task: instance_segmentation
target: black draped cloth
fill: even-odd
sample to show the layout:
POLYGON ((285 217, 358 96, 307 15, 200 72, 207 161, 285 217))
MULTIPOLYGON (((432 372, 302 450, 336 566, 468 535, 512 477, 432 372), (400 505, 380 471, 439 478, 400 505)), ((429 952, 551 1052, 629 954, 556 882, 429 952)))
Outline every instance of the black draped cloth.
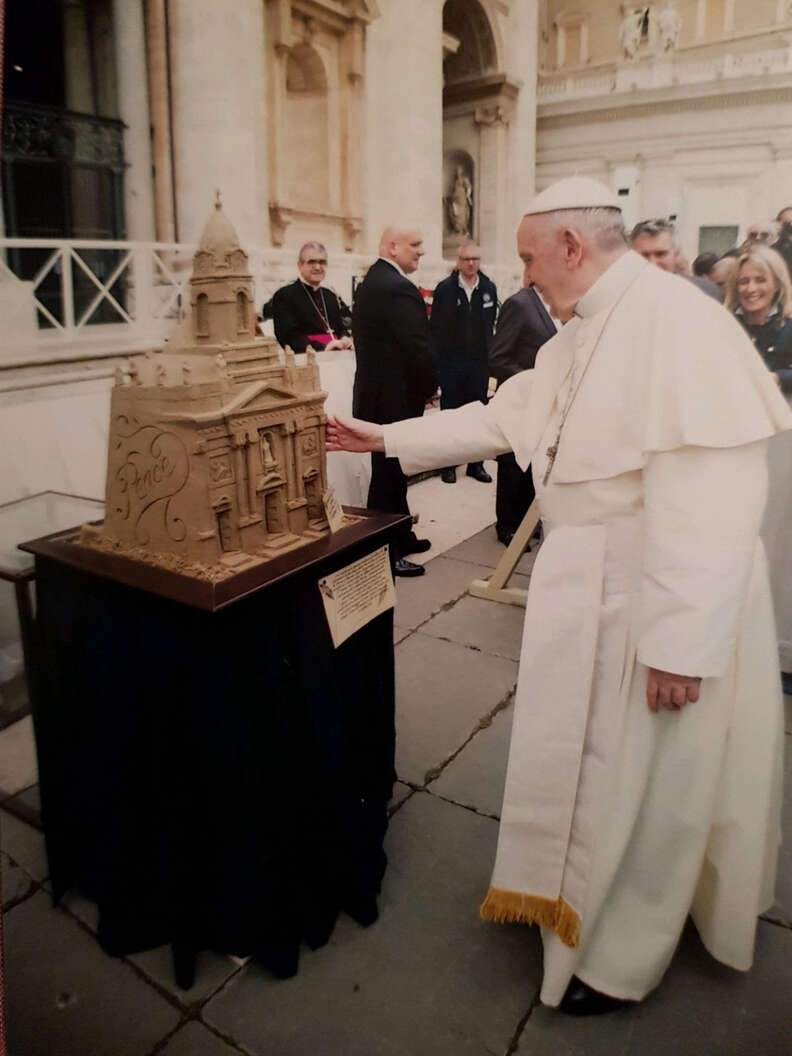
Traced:
MULTIPOLYGON (((382 846, 394 774, 394 683, 391 610, 374 620, 336 649, 332 647, 314 571, 292 576, 217 612, 204 611, 38 556, 36 581, 38 658, 32 683, 44 822, 55 900, 72 887, 96 902, 100 910, 99 940, 105 951, 118 956, 172 942, 183 953, 208 948, 239 955, 254 955, 279 977, 295 973, 301 940, 316 948, 328 939, 340 910, 367 925, 377 918, 376 899, 386 862, 382 846)), ((336 568, 363 554, 355 552, 336 558, 336 568)))

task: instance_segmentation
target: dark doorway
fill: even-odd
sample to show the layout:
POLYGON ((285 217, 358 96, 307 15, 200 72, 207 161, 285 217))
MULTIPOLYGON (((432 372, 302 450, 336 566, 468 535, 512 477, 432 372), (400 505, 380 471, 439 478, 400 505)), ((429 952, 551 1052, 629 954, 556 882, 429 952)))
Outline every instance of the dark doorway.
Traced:
MULTIPOLYGON (((5 42, 3 59, 2 184, 5 234, 10 238, 103 240, 124 238, 123 197, 123 124, 118 118, 113 61, 111 0, 86 0, 68 5, 49 0, 29 0, 6 5, 5 42)), ((8 249, 7 264, 20 279, 34 279, 51 254, 45 248, 8 249)), ((58 267, 52 268, 36 289, 38 298, 59 323, 65 317, 58 267)), ((117 264, 114 253, 84 250, 82 260, 103 281, 117 264)), ((88 303, 97 289, 79 266, 74 271, 74 314, 78 318, 82 305, 88 303)), ((104 301, 89 319, 91 323, 117 321, 118 314, 104 301)), ((123 304, 124 290, 114 288, 113 295, 123 304)), ((41 326, 51 325, 42 315, 41 326)))

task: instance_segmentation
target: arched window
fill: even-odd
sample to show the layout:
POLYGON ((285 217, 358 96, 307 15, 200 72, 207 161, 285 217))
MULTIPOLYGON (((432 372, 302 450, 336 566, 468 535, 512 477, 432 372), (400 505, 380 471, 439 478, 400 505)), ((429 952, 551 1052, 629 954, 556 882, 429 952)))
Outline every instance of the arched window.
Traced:
POLYGON ((208 300, 208 295, 204 293, 198 293, 196 300, 196 336, 209 336, 209 323, 208 300))
POLYGON ((250 333, 250 316, 248 304, 248 299, 244 291, 239 291, 236 296, 237 320, 237 333, 250 333))

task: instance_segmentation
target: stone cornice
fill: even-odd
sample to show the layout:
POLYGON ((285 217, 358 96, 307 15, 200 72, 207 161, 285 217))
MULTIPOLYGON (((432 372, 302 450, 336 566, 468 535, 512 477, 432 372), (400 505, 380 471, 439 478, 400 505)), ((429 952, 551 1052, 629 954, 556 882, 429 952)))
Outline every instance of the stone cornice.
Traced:
POLYGON ((462 104, 501 101, 505 103, 512 103, 517 97, 521 84, 503 73, 493 73, 445 85, 443 89, 443 108, 462 104))
POLYGON ((537 110, 537 126, 545 129, 570 127, 581 122, 583 114, 588 118, 605 122, 654 116, 770 103, 792 103, 792 76, 785 74, 773 78, 757 77, 734 82, 722 81, 700 86, 688 86, 619 94, 538 105, 537 110))

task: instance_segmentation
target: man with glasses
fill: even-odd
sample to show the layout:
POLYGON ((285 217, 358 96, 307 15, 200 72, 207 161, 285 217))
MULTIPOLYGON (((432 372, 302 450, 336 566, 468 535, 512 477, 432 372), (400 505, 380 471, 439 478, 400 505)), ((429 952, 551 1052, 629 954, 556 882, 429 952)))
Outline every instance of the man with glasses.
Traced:
POLYGON ((296 281, 276 291, 271 303, 276 338, 282 347, 288 346, 296 353, 305 352, 309 343, 315 350, 351 348, 352 344, 350 333, 351 312, 334 291, 321 285, 326 275, 328 259, 326 247, 317 241, 304 243, 299 252, 297 265, 299 276, 296 281))
MULTIPOLYGON (((665 271, 678 274, 677 265, 681 255, 676 229, 670 220, 659 219, 642 221, 635 225, 630 236, 630 242, 633 250, 657 267, 665 271)), ((720 293, 715 283, 706 277, 684 273, 680 276, 692 283, 708 296, 720 301, 720 293)))
MULTIPOLYGON (((441 409, 453 409, 475 401, 486 402, 489 372, 488 359, 497 311, 497 290, 495 284, 480 271, 481 252, 478 246, 471 241, 460 246, 456 267, 448 278, 440 282, 434 291, 430 327, 432 347, 438 363, 441 392, 441 409)), ((482 483, 491 483, 492 477, 485 471, 482 461, 468 463, 467 475, 482 483)), ((456 483, 456 467, 446 467, 440 476, 445 483, 456 483)))

